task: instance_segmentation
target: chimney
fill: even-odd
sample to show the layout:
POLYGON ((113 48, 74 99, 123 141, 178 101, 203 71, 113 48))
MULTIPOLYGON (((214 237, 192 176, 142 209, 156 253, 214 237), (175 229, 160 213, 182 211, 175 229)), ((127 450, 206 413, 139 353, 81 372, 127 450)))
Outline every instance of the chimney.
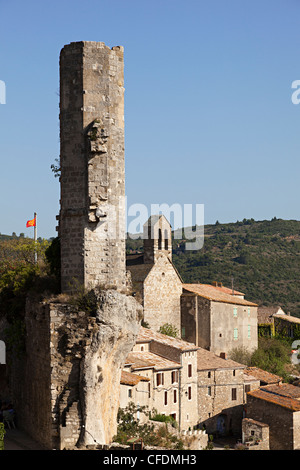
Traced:
POLYGON ((220 354, 220 358, 227 360, 227 354, 225 352, 221 352, 220 354))

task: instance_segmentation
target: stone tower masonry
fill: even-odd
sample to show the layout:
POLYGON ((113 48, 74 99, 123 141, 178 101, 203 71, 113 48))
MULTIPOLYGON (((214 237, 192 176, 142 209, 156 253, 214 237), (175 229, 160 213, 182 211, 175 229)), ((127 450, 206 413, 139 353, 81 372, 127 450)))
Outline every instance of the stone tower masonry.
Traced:
POLYGON ((143 227, 144 251, 144 264, 155 264, 159 256, 163 253, 172 261, 172 233, 170 224, 164 215, 151 215, 143 227))
POLYGON ((101 42, 84 42, 71 43, 62 49, 60 57, 60 140, 61 194, 58 232, 61 244, 61 292, 70 292, 73 286, 79 284, 89 288, 99 285, 121 289, 126 285, 125 244, 125 203, 124 124, 124 100, 123 47, 115 47, 111 49, 101 42))

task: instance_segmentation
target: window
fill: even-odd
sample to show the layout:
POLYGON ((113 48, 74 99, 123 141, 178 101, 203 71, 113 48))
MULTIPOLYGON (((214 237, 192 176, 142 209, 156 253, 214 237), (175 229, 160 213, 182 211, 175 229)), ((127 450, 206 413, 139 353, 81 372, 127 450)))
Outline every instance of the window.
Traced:
POLYGON ((182 338, 185 338, 185 327, 182 327, 181 332, 182 334, 182 338))
POLYGON ((177 403, 177 392, 176 388, 173 392, 173 402, 176 403, 177 403))
POLYGON ((156 380, 157 386, 164 385, 164 374, 162 373, 157 373, 156 380))
POLYGON ((234 369, 233 371, 233 376, 237 375, 236 374, 236 371, 234 369))
POLYGON ((191 400, 192 396, 192 387, 190 386, 189 385, 187 393, 188 397, 188 400, 191 400))
POLYGON ((166 406, 168 402, 168 393, 166 390, 164 393, 164 405, 166 406))
POLYGON ((188 364, 188 377, 192 377, 192 364, 188 364))
POLYGON ((248 307, 248 317, 250 317, 250 307, 248 307))
POLYGON ((161 229, 159 229, 158 234, 158 250, 161 250, 162 248, 162 233, 161 229))
POLYGON ((128 397, 131 398, 132 398, 132 389, 129 389, 128 392, 128 397))
POLYGON ((237 398, 237 390, 236 388, 232 388, 231 398, 232 400, 236 400, 237 398))
POLYGON ((165 230, 164 234, 165 240, 164 239, 165 248, 164 246, 165 250, 168 250, 169 247, 168 244, 169 246, 168 241, 168 232, 169 231, 165 230))
POLYGON ((151 395, 151 386, 149 382, 148 384, 148 396, 150 399, 151 395))
POLYGON ((178 383, 178 375, 179 375, 178 371, 172 371, 171 376, 171 381, 172 385, 174 383, 178 383))
POLYGON ((208 374, 208 378, 211 378, 211 372, 209 370, 208 374))
POLYGON ((207 393, 210 397, 211 395, 211 386, 208 386, 207 393))
POLYGON ((234 340, 237 340, 238 338, 238 328, 234 328, 234 340))
POLYGON ((236 317, 237 317, 237 307, 234 307, 233 310, 233 316, 236 317))
POLYGON ((248 339, 252 338, 251 337, 251 327, 252 326, 248 325, 248 339))
POLYGON ((250 385, 245 385, 245 393, 248 393, 250 390, 250 385))

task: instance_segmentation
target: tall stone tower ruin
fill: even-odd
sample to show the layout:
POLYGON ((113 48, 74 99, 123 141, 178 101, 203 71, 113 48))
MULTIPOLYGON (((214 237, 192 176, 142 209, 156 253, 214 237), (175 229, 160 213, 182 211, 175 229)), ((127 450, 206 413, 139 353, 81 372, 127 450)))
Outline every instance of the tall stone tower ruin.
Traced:
POLYGON ((89 288, 99 285, 121 289, 126 285, 125 234, 125 175, 124 152, 124 98, 123 47, 115 47, 111 49, 101 42, 84 42, 71 43, 62 49, 60 57, 60 131, 61 203, 58 229, 61 245, 61 292, 70 292, 73 285, 79 284, 89 288))

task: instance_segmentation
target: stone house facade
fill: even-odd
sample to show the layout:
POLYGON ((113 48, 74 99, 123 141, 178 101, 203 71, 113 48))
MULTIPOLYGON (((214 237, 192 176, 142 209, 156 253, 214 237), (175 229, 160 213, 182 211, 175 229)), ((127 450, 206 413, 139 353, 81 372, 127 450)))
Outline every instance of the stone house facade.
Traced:
POLYGON ((249 418, 244 418, 242 424, 242 443, 247 446, 248 450, 269 450, 269 427, 267 424, 259 422, 249 418))
POLYGON ((171 227, 169 223, 164 216, 151 216, 144 225, 144 253, 137 256, 127 256, 127 269, 130 274, 131 280, 131 288, 137 300, 142 304, 144 311, 144 322, 153 330, 158 331, 161 326, 166 323, 173 325, 180 333, 181 321, 180 302, 180 298, 182 291, 182 281, 177 271, 172 262, 172 250, 171 227))
POLYGON ((154 409, 160 414, 171 416, 177 421, 180 430, 192 429, 198 423, 197 367, 197 347, 179 339, 170 337, 145 328, 141 327, 136 344, 127 358, 123 371, 142 376, 145 382, 131 385, 121 380, 121 402, 124 408, 131 401, 140 406, 146 406, 150 411, 154 409), (137 397, 139 401, 135 401, 133 397, 137 397))
MULTIPOLYGON (((122 374, 121 383, 120 406, 124 408, 132 401, 137 406, 146 406, 149 411, 154 409, 161 414, 172 416, 178 423, 180 430, 189 430, 195 427, 217 435, 225 435, 232 434, 241 435, 242 420, 246 403, 247 392, 258 389, 261 384, 257 378, 244 374, 246 366, 225 358, 179 339, 166 336, 146 328, 141 327, 137 341, 132 351, 127 357, 122 374)), ((147 419, 141 412, 139 418, 142 422, 147 419)))
POLYGON ((198 412, 199 426, 205 426, 208 433, 213 433, 219 435, 223 435, 234 434, 239 435, 241 431, 241 425, 243 417, 247 391, 254 390, 260 387, 258 379, 249 380, 249 377, 244 375, 245 365, 240 364, 225 357, 221 357, 200 347, 197 352, 198 386, 198 412))
MULTIPOLYGON (((129 371, 134 363, 129 364, 125 364, 124 369, 121 373, 120 402, 120 407, 125 408, 131 401, 139 406, 144 407, 144 406, 148 407, 149 403, 150 385, 150 377, 145 376, 130 372, 129 371)), ((151 376, 151 368, 145 369, 150 376, 151 376)), ((143 414, 141 414, 141 419, 143 422, 143 414)))
POLYGON ((244 299, 239 295, 231 295, 213 286, 202 284, 183 284, 183 292, 181 298, 181 324, 182 338, 193 343, 218 355, 222 353, 229 353, 232 349, 243 347, 250 351, 256 349, 258 344, 257 325, 257 305, 244 299))
POLYGON ((280 384, 278 385, 270 385, 262 387, 258 390, 252 391, 247 394, 247 408, 246 417, 263 423, 269 426, 269 446, 270 450, 300 450, 300 388, 289 384, 280 384))

